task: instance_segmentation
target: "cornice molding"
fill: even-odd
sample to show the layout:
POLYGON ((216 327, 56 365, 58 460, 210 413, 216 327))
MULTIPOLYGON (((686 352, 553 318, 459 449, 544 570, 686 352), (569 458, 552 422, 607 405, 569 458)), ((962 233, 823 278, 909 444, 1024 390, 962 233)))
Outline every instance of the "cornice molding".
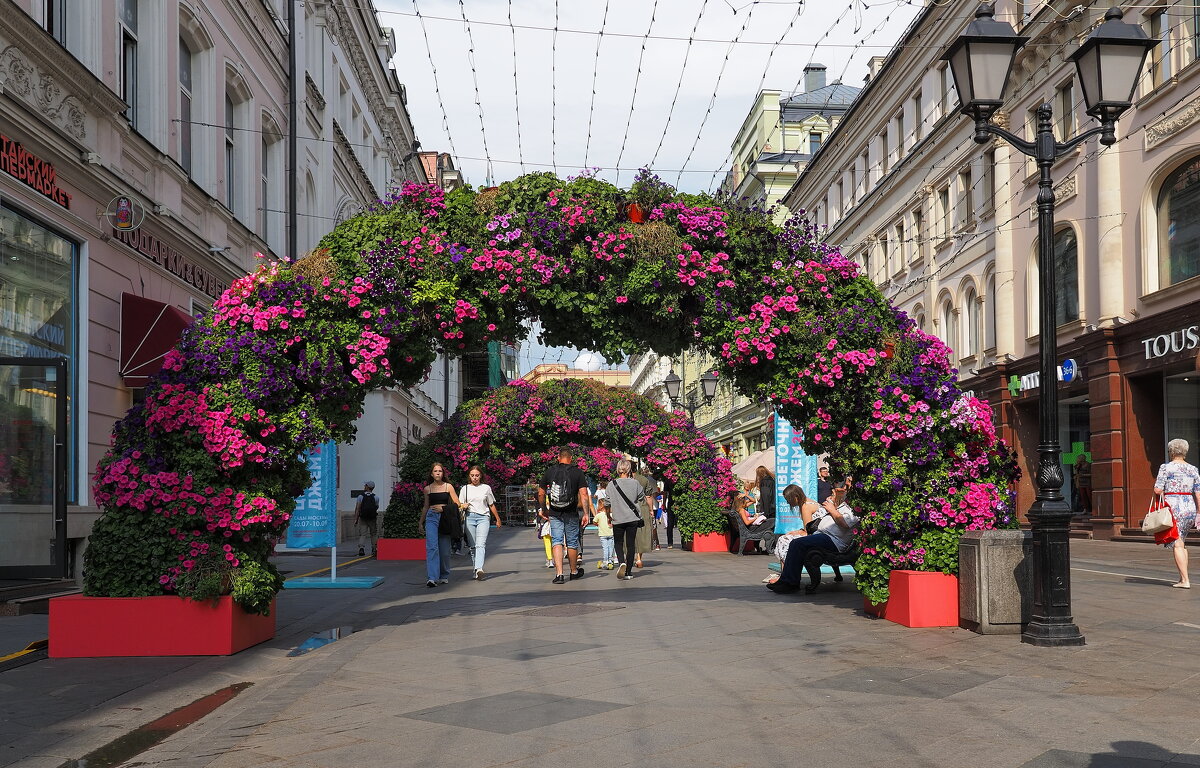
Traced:
POLYGON ((333 119, 332 123, 336 144, 336 148, 352 168, 357 171, 358 178, 356 180, 364 199, 380 196, 365 169, 359 161, 352 145, 337 121, 333 119))

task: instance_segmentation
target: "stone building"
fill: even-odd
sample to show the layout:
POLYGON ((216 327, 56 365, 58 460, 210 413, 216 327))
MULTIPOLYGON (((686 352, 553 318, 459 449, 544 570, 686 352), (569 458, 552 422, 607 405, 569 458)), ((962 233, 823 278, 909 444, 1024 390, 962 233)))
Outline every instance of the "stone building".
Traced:
MULTIPOLYGON (((1057 333, 1064 376, 1059 386, 1060 441, 1064 450, 1064 493, 1079 511, 1078 534, 1108 539, 1131 535, 1143 516, 1167 440, 1180 436, 1192 442, 1192 464, 1200 451, 1200 214, 1200 49, 1196 43, 1200 19, 1191 3, 1167 2, 1129 9, 1125 16, 1162 42, 1146 65, 1131 108, 1117 123, 1118 142, 1107 149, 1092 139, 1053 165, 1057 211, 1053 254, 1059 275, 1057 333), (1091 462, 1091 477, 1071 470, 1080 455, 1091 462)), ((1025 475, 1019 487, 1019 510, 1030 507, 1038 437, 1038 269, 1035 166, 1003 140, 974 144, 971 121, 958 113, 958 98, 941 55, 963 30, 977 3, 957 0, 925 7, 866 84, 859 98, 784 199, 787 206, 807 209, 845 254, 855 259, 896 305, 951 346, 962 388, 991 403, 1002 435, 1017 448, 1025 475)), ((1068 2, 1026 3, 997 2, 996 14, 1030 39, 1017 57, 999 123, 1030 138, 1036 108, 1050 103, 1059 139, 1092 127, 1069 55, 1102 19, 1107 8, 1068 2)))

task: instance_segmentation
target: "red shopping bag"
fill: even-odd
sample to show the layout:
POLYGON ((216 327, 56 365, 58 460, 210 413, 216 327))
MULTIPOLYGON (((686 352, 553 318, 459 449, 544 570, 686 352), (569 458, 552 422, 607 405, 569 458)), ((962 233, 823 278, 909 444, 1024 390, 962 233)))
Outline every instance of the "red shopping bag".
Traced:
POLYGON ((1172 526, 1168 529, 1154 534, 1155 538, 1155 543, 1159 545, 1165 545, 1171 543, 1179 538, 1178 526, 1172 511, 1172 526))

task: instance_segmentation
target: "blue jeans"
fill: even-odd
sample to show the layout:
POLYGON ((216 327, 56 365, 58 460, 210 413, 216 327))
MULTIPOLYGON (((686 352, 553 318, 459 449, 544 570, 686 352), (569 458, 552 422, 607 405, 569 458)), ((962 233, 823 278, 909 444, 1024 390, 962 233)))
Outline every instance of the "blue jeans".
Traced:
MULTIPOLYGON (((833 552, 837 552, 838 548, 831 537, 827 534, 818 532, 813 534, 798 537, 790 543, 781 572, 780 581, 786 583, 797 585, 802 584, 802 576, 805 566, 805 561, 810 551, 815 549, 833 552)), ((821 578, 819 566, 815 572, 809 571, 810 578, 813 584, 819 583, 821 578)))
POLYGON ((567 549, 579 550, 581 529, 580 527, 581 519, 578 512, 570 512, 549 516, 552 546, 563 546, 564 542, 567 549))
POLYGON ((466 515, 465 530, 469 545, 475 549, 473 566, 475 570, 483 570, 484 565, 486 544, 491 524, 491 519, 489 515, 470 512, 466 515))
POLYGON ((430 509, 426 517, 426 555, 427 581, 436 581, 449 578, 450 572, 450 549, 451 541, 449 535, 440 535, 438 531, 442 512, 430 509))
POLYGON ((601 536, 600 539, 602 546, 602 558, 601 562, 606 563, 610 563, 615 562, 614 536, 601 536))

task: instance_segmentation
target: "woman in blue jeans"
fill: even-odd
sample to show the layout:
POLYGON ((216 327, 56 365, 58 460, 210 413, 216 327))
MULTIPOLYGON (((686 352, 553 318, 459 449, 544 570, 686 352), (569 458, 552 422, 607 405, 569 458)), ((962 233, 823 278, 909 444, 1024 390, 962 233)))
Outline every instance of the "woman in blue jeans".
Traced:
POLYGON ((447 480, 444 467, 438 462, 431 467, 429 484, 424 487, 425 495, 421 522, 426 534, 427 587, 432 588, 449 582, 451 533, 454 528, 459 527, 461 503, 453 487, 447 480))
POLYGON ((498 511, 495 505, 495 497, 489 485, 482 483, 482 472, 478 466, 473 466, 468 472, 469 484, 462 487, 459 495, 467 510, 465 522, 467 538, 473 551, 473 579, 482 581, 485 577, 484 568, 486 544, 493 517, 498 528, 502 525, 498 511))

